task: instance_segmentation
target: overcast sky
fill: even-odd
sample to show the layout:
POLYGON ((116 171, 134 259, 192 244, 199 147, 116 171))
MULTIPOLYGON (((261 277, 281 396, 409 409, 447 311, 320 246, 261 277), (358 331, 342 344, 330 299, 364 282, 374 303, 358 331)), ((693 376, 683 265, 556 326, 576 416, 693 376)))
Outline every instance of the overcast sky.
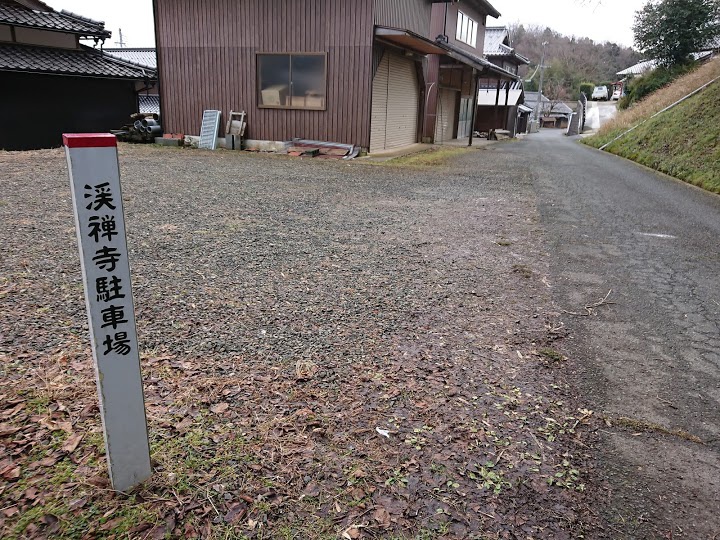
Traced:
MULTIPOLYGON (((491 0, 492 5, 503 15, 500 19, 488 19, 488 25, 505 25, 518 22, 528 25, 547 26, 563 34, 590 38, 598 42, 609 41, 632 47, 632 26, 634 13, 644 5, 646 0, 491 0)), ((113 34, 110 42, 106 42, 105 47, 117 47, 118 29, 122 29, 123 39, 128 47, 154 47, 154 27, 151 0, 45 0, 49 5, 58 10, 64 9, 93 19, 102 20, 113 34)), ((334 0, 340 2, 353 0, 334 0)))

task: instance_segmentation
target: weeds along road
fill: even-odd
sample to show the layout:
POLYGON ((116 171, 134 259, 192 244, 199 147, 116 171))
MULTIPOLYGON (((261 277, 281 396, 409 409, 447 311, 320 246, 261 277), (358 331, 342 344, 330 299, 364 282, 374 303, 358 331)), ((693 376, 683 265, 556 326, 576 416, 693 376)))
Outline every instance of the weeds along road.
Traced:
POLYGON ((551 129, 527 137, 522 143, 497 149, 515 152, 532 167, 542 221, 547 232, 553 280, 554 300, 572 339, 565 341, 568 355, 576 362, 580 389, 596 412, 610 419, 600 436, 599 467, 606 476, 610 497, 605 513, 609 536, 648 537, 714 538, 720 530, 720 393, 720 197, 651 172, 622 159, 587 148, 551 129), (584 306, 602 300, 611 289, 610 303, 585 311, 584 306))

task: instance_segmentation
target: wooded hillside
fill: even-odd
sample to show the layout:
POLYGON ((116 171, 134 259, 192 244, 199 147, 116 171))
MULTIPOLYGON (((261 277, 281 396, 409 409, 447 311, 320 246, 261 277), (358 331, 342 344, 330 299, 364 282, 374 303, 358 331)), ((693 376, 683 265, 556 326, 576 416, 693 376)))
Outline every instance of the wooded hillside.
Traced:
POLYGON ((531 61, 531 65, 524 68, 520 73, 526 79, 535 74, 531 82, 525 84, 526 90, 536 90, 539 77, 536 69, 541 59, 543 42, 548 42, 546 47, 545 76, 543 93, 554 99, 574 99, 578 96, 581 83, 586 82, 598 85, 617 81, 617 72, 642 60, 641 55, 632 49, 612 43, 598 43, 588 38, 579 38, 564 36, 550 29, 537 26, 511 25, 510 29, 513 45, 519 54, 525 56, 531 61))

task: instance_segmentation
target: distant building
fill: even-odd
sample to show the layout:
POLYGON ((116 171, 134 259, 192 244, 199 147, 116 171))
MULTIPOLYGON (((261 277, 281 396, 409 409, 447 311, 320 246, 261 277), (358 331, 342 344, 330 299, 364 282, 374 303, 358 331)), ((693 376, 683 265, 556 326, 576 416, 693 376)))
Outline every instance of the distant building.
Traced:
MULTIPOLYGON (((512 137, 527 130, 528 110, 523 104, 525 99, 522 79, 510 80, 498 77, 489 76, 479 79, 478 107, 475 125, 475 129, 480 132, 488 132, 499 129, 509 131, 512 137)), ((505 27, 488 27, 485 34, 484 47, 485 57, 492 63, 512 74, 517 75, 520 66, 530 64, 529 59, 517 53, 511 45, 509 29, 505 27)))
MULTIPOLYGON (((157 63, 156 52, 154 48, 105 48, 104 52, 116 58, 142 66, 153 71, 157 71, 157 63)), ((157 84, 154 84, 138 94, 138 98, 139 112, 160 114, 159 88, 157 84)))
MULTIPOLYGON (((640 76, 654 69, 658 66, 658 61, 654 59, 643 61, 618 72, 617 75, 628 78, 636 76, 640 76)), ((708 43, 707 45, 691 55, 693 59, 698 62, 704 62, 720 54, 720 38, 708 43)))
POLYGON ((538 113, 541 126, 562 128, 567 127, 574 111, 567 104, 562 101, 552 101, 543 94, 541 98, 541 104, 538 106, 538 92, 525 92, 525 105, 532 110, 534 115, 536 110, 539 106, 538 113))

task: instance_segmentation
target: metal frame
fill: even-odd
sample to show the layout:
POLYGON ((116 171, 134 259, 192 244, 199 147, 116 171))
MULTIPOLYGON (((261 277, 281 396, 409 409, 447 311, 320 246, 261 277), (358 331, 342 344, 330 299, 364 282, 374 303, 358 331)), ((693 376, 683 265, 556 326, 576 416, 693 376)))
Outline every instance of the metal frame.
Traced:
MULTIPOLYGON (((255 52, 256 74, 256 93, 257 107, 263 109, 297 110, 316 111, 326 111, 328 99, 327 95, 328 83, 328 52, 299 52, 294 51, 290 52, 255 52), (325 92, 324 99, 324 107, 318 107, 285 106, 265 105, 261 103, 260 72, 260 67, 259 56, 288 56, 292 58, 292 56, 324 56, 324 88, 325 92)), ((291 59, 289 73, 289 87, 292 88, 292 61, 291 59)))

